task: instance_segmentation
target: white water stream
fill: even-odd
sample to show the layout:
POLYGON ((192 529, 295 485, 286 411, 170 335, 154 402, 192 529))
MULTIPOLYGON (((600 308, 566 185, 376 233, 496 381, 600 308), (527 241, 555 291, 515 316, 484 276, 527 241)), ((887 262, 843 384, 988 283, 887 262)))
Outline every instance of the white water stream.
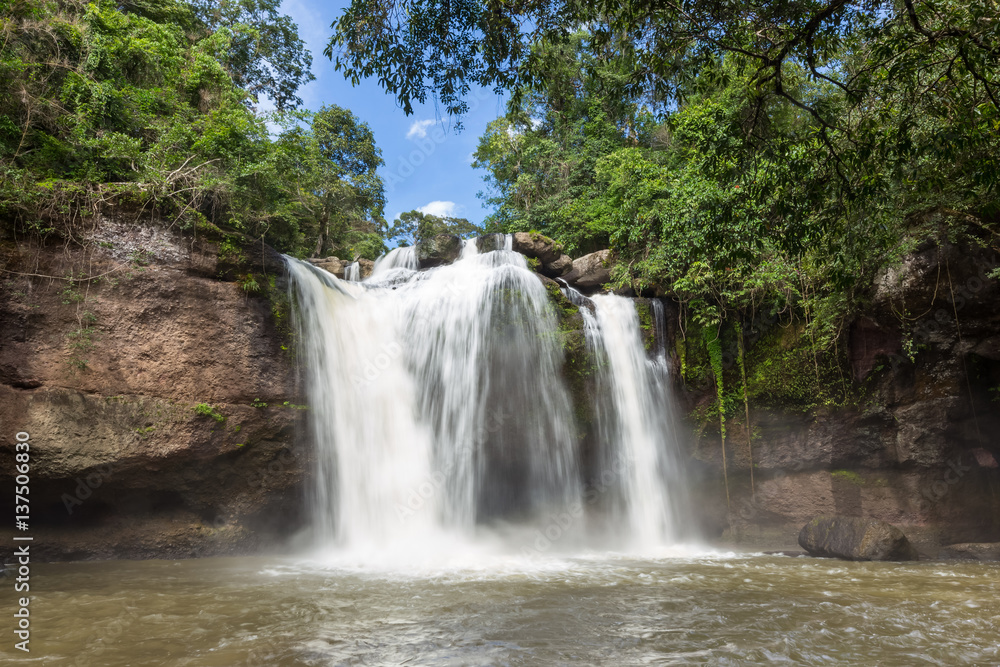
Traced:
POLYGON ((376 262, 371 276, 362 283, 343 281, 305 262, 287 260, 299 318, 301 361, 305 372, 318 465, 311 505, 318 542, 371 552, 388 549, 415 553, 434 549, 432 545, 502 533, 516 550, 525 543, 568 548, 597 526, 615 526, 608 536, 638 546, 669 544, 677 539, 677 495, 671 491, 675 466, 667 363, 662 350, 650 361, 640 339, 638 317, 630 299, 612 296, 594 296, 595 314, 582 307, 590 350, 600 360, 594 383, 603 503, 587 504, 595 489, 585 489, 577 425, 562 373, 563 351, 558 322, 545 286, 527 267, 526 258, 510 250, 510 237, 496 236, 465 241, 458 262, 418 273, 415 248, 397 248, 376 262), (599 505, 612 516, 594 522, 591 516, 599 505), (522 537, 535 528, 536 541, 522 537))

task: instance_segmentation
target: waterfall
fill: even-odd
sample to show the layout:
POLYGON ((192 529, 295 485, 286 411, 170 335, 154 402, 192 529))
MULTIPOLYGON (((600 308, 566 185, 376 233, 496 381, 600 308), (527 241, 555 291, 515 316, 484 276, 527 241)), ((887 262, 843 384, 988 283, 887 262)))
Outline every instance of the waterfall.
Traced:
POLYGON ((323 544, 409 550, 446 536, 474 537, 480 530, 516 525, 537 526, 556 517, 581 517, 580 508, 600 518, 580 524, 614 540, 613 545, 649 546, 677 541, 680 499, 663 305, 652 301, 655 351, 651 358, 644 349, 637 312, 631 299, 612 295, 584 296, 567 287, 564 292, 579 308, 592 364, 594 438, 583 446, 563 374, 563 341, 549 293, 521 255, 512 251, 510 236, 497 235, 466 240, 456 263, 418 272, 414 248, 396 248, 376 262, 373 274, 363 282, 342 281, 315 266, 287 257, 292 295, 297 305, 300 348, 316 449, 316 480, 311 501, 317 538, 323 544), (594 488, 584 489, 584 458, 601 486, 592 504, 594 488))
POLYGON ((355 261, 345 267, 344 272, 345 281, 353 282, 360 282, 360 266, 359 262, 355 261))
POLYGON ((587 314, 585 332, 594 355, 603 361, 599 366, 596 381, 599 404, 596 408, 603 480, 610 475, 616 492, 610 495, 612 522, 623 536, 638 547, 675 542, 680 538, 679 512, 683 503, 683 483, 679 476, 675 419, 663 329, 655 336, 656 355, 650 360, 644 348, 638 315, 631 299, 610 294, 591 296, 595 309, 595 315, 587 314))
POLYGON ((443 530, 472 535, 481 524, 528 521, 578 502, 581 493, 574 449, 574 425, 569 397, 559 375, 562 356, 555 314, 544 285, 529 271, 524 257, 511 251, 469 252, 454 264, 418 273, 412 248, 398 248, 377 262, 372 277, 360 284, 343 282, 308 264, 287 258, 291 286, 299 317, 301 346, 317 454, 316 482, 312 502, 318 539, 344 545, 401 546, 418 543, 443 530))
POLYGON ((680 476, 675 412, 666 349, 666 322, 662 301, 650 300, 654 356, 650 358, 643 343, 638 315, 632 299, 609 294, 586 297, 567 285, 562 291, 568 299, 580 308, 589 352, 596 361, 594 414, 597 427, 596 440, 598 468, 593 475, 608 512, 607 529, 636 546, 646 546, 677 542, 682 536, 680 513, 685 504, 684 481, 680 476))
POLYGON ((418 263, 416 253, 416 248, 412 246, 398 247, 391 250, 386 254, 376 260, 373 267, 372 277, 383 276, 391 271, 395 269, 405 269, 409 271, 416 271, 418 267, 418 263))

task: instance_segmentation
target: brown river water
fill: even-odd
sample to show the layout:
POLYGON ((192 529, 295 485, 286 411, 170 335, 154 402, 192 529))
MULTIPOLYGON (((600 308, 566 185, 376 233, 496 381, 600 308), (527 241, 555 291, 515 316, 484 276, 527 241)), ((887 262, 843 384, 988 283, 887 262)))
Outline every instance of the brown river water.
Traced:
MULTIPOLYGON (((98 562, 34 565, 31 578, 31 654, 16 652, 8 629, 0 658, 5 664, 138 666, 451 665, 647 665, 701 664, 1000 665, 1000 564, 925 562, 909 564, 857 562, 724 552, 674 552, 641 556, 613 554, 531 557, 470 554, 439 566, 411 562, 401 553, 395 565, 350 558, 309 560, 278 557, 222 558, 178 561, 98 562)), ((14 608, 12 585, 4 585, 4 609, 14 608)))

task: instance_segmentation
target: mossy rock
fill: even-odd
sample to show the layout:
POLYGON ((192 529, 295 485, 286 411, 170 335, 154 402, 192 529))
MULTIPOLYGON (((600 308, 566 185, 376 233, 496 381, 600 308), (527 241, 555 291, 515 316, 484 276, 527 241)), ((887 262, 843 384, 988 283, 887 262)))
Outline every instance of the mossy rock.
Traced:
POLYGON ((426 269, 452 263, 461 255, 462 241, 457 235, 440 234, 429 238, 421 240, 417 245, 416 251, 419 268, 426 269))

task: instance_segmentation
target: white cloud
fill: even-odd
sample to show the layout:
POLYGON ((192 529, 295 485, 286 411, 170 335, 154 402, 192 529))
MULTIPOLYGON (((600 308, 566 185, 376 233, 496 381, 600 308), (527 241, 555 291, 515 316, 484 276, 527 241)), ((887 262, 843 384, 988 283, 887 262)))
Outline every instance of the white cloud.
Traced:
POLYGON ((435 124, 436 121, 429 119, 425 120, 418 120, 413 122, 406 135, 406 139, 423 138, 427 137, 427 128, 435 124))
POLYGON ((439 217, 455 217, 461 211, 462 207, 454 202, 448 201, 432 201, 426 205, 417 209, 421 212, 428 215, 433 215, 439 217))

